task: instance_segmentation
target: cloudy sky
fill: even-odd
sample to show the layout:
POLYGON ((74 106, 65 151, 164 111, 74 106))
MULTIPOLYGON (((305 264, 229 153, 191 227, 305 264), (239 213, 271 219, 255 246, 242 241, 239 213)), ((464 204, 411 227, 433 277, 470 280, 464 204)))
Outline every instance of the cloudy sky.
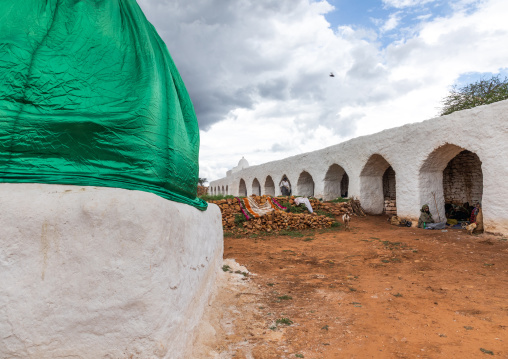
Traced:
POLYGON ((329 146, 349 139, 437 116, 441 101, 453 84, 461 85, 492 74, 508 75, 508 0, 343 0, 137 0, 166 43, 187 87, 195 107, 201 130, 200 176, 212 180, 220 178, 244 156, 254 165, 329 146))

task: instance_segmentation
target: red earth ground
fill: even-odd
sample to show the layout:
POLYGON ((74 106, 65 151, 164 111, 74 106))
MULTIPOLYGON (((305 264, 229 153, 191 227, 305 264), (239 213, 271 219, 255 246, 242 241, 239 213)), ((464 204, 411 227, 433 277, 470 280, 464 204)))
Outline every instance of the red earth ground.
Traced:
POLYGON ((214 338, 208 345, 210 350, 204 357, 229 358, 487 358, 508 358, 508 241, 504 237, 486 235, 472 236, 458 229, 445 232, 392 226, 381 216, 371 216, 364 218, 353 217, 350 232, 340 229, 295 233, 291 235, 242 238, 226 237, 224 257, 233 269, 225 273, 228 281, 210 308, 208 319, 214 328, 214 338), (236 263, 246 267, 250 274, 234 274, 236 263))

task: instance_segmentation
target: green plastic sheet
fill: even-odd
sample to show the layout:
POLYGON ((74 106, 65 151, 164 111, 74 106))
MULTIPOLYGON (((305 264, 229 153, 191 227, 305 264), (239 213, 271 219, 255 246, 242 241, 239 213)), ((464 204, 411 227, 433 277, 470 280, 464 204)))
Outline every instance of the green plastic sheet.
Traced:
POLYGON ((189 204, 204 210, 208 204, 196 197, 198 177, 199 130, 192 102, 165 45, 154 28, 147 20, 135 0, 0 0, 0 182, 12 183, 27 182, 114 187, 151 192, 168 199, 189 204))

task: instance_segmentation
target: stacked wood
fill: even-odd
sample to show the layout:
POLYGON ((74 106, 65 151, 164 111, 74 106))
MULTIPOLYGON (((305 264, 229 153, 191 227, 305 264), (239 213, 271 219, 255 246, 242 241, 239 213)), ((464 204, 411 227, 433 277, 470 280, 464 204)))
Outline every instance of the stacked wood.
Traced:
POLYGON ((208 192, 208 187, 198 185, 197 188, 197 194, 198 198, 200 196, 206 195, 208 192))
MULTIPOLYGON (((276 210, 264 216, 246 221, 244 216, 241 211, 237 198, 229 198, 220 200, 210 201, 210 202, 218 205, 222 214, 222 223, 225 231, 231 231, 243 233, 268 232, 277 232, 283 230, 292 230, 313 229, 326 228, 331 227, 336 220, 328 216, 315 213, 311 214, 306 211, 303 213, 290 213, 283 211, 276 210)), ((340 203, 322 202, 316 199, 309 198, 314 211, 321 213, 328 213, 338 217, 345 213, 355 213, 350 202, 340 203)), ((294 197, 277 197, 276 199, 283 207, 287 202, 294 207, 294 197)), ((266 202, 267 196, 253 196, 256 201, 260 204, 266 202)))
POLYGON ((361 205, 359 200, 354 198, 352 198, 349 202, 350 205, 352 210, 352 213, 356 215, 357 216, 363 217, 366 216, 365 212, 361 205))

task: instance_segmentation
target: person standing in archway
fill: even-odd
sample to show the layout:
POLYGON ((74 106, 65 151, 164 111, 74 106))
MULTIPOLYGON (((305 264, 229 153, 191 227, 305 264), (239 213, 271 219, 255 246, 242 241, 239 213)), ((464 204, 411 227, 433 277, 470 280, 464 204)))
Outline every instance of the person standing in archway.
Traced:
POLYGON ((284 176, 281 181, 279 185, 283 196, 290 196, 291 194, 291 186, 286 176, 284 176))

